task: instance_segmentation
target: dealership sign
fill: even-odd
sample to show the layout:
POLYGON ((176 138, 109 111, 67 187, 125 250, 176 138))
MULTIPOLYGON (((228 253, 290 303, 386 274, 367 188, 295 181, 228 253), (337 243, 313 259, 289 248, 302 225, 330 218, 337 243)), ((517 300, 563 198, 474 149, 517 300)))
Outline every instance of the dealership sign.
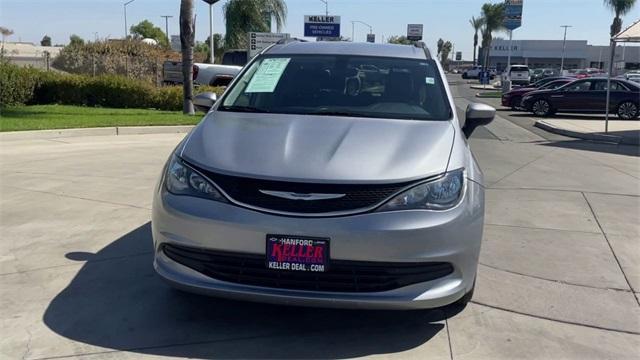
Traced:
POLYGON ((328 37, 335 38, 340 37, 340 16, 332 16, 318 15, 316 16, 304 15, 304 37, 328 37))
POLYGON ((423 24, 408 24, 407 29, 407 39, 413 41, 417 41, 422 40, 423 34, 423 24))
POLYGON ((271 33, 253 32, 249 32, 249 49, 248 54, 250 59, 269 46, 283 39, 287 39, 291 36, 287 33, 271 33))
POLYGON ((505 19, 503 23, 505 28, 510 30, 514 30, 522 26, 522 22, 523 4, 523 0, 505 0, 505 19))

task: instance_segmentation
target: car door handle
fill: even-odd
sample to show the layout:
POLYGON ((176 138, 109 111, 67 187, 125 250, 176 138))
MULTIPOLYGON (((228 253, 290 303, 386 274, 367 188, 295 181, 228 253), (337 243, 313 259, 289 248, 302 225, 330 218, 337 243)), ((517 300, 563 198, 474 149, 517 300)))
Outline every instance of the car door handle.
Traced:
POLYGON ((563 95, 553 95, 550 97, 555 98, 562 98, 565 96, 563 95))

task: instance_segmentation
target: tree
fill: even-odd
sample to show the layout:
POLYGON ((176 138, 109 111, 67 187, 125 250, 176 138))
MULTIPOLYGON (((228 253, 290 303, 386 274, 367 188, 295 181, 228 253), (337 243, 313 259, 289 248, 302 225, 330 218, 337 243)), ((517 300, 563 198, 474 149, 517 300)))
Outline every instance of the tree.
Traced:
POLYGON ((70 40, 69 45, 72 46, 84 45, 85 41, 79 36, 75 34, 73 34, 70 36, 70 40))
POLYGON ((1 56, 4 52, 4 46, 6 38, 6 37, 11 36, 14 32, 14 31, 5 27, 1 26, 0 27, 0 33, 2 36, 2 49, 0 50, 0 54, 1 56))
POLYGON ((409 45, 413 44, 413 41, 409 40, 406 36, 402 35, 403 36, 390 36, 387 40, 388 43, 393 44, 398 44, 409 45))
POLYGON ((492 35, 494 31, 498 31, 504 29, 505 9, 505 3, 499 3, 495 4, 489 3, 485 3, 482 7, 482 18, 483 22, 482 35, 482 47, 484 51, 484 65, 485 71, 489 64, 489 58, 492 41, 492 35))
POLYGON ((440 38, 437 43, 437 55, 439 56, 441 53, 443 49, 444 45, 444 40, 440 38))
POLYGON ((51 46, 52 42, 51 39, 52 38, 47 35, 45 35, 40 42, 41 46, 51 46))
POLYGON ((615 15, 614 19, 610 28, 610 34, 612 38, 622 30, 622 21, 621 17, 630 12, 634 6, 637 0, 604 0, 604 5, 613 11, 615 15))
POLYGON ((226 26, 226 32, 224 42, 227 49, 247 48, 247 32, 270 32, 270 27, 271 17, 275 20, 277 32, 280 32, 286 20, 287 8, 284 0, 229 0, 223 7, 226 26))
POLYGON ((193 53, 195 34, 195 22, 193 16, 193 0, 181 0, 180 11, 180 31, 182 62, 183 84, 183 114, 195 115, 193 103, 193 53))
POLYGON ((483 17, 477 18, 473 17, 469 20, 469 22, 474 29, 474 33, 473 54, 473 64, 476 65, 476 52, 478 44, 479 37, 478 34, 481 29, 483 25, 483 17))
POLYGON ((452 50, 453 46, 451 42, 447 41, 443 43, 440 55, 441 61, 442 66, 446 66, 448 62, 449 56, 452 50))
POLYGON ((340 37, 329 37, 323 38, 322 42, 323 41, 342 42, 349 42, 352 40, 348 37, 338 36, 340 37))
POLYGON ((143 39, 148 38, 156 40, 161 46, 165 47, 169 47, 169 40, 166 34, 165 35, 161 28, 156 26, 150 21, 145 19, 136 25, 130 26, 130 32, 134 37, 143 39))
POLYGON ((604 0, 605 6, 612 10, 615 15, 612 24, 610 28, 610 34, 611 38, 610 43, 610 49, 609 74, 612 74, 613 70, 613 63, 615 56, 615 49, 616 45, 612 38, 616 35, 621 32, 622 28, 622 21, 621 17, 630 12, 634 6, 637 0, 604 0))

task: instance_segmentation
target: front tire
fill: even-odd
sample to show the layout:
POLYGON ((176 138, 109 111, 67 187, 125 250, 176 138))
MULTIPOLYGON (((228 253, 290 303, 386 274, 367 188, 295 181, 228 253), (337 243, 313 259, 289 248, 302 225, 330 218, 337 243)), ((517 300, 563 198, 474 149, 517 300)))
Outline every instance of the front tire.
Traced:
POLYGON ((551 106, 551 105, 548 101, 543 99, 535 100, 531 107, 531 111, 532 111, 534 115, 539 116, 545 117, 551 115, 553 112, 551 106))
POLYGON ((510 102, 510 107, 513 109, 511 110, 516 110, 520 107, 522 99, 522 97, 518 96, 514 97, 513 97, 510 102))
POLYGON ((631 101, 627 101, 622 103, 618 106, 617 113, 618 117, 625 120, 630 120, 638 118, 640 112, 637 104, 631 101))

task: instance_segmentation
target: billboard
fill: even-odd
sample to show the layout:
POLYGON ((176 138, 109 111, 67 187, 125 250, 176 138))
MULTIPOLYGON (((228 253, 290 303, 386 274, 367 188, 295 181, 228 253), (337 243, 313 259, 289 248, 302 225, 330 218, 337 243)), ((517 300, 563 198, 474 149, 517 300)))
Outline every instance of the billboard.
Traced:
POLYGON ((455 56, 455 60, 457 61, 461 61, 462 59, 462 52, 458 51, 459 52, 456 52, 455 56))
POLYGON ((514 30, 522 26, 522 22, 523 4, 523 0, 505 0, 505 17, 504 24, 505 28, 510 30, 514 30))
POLYGON ((340 37, 340 16, 334 16, 318 15, 314 16, 308 15, 304 15, 304 37, 340 37))

